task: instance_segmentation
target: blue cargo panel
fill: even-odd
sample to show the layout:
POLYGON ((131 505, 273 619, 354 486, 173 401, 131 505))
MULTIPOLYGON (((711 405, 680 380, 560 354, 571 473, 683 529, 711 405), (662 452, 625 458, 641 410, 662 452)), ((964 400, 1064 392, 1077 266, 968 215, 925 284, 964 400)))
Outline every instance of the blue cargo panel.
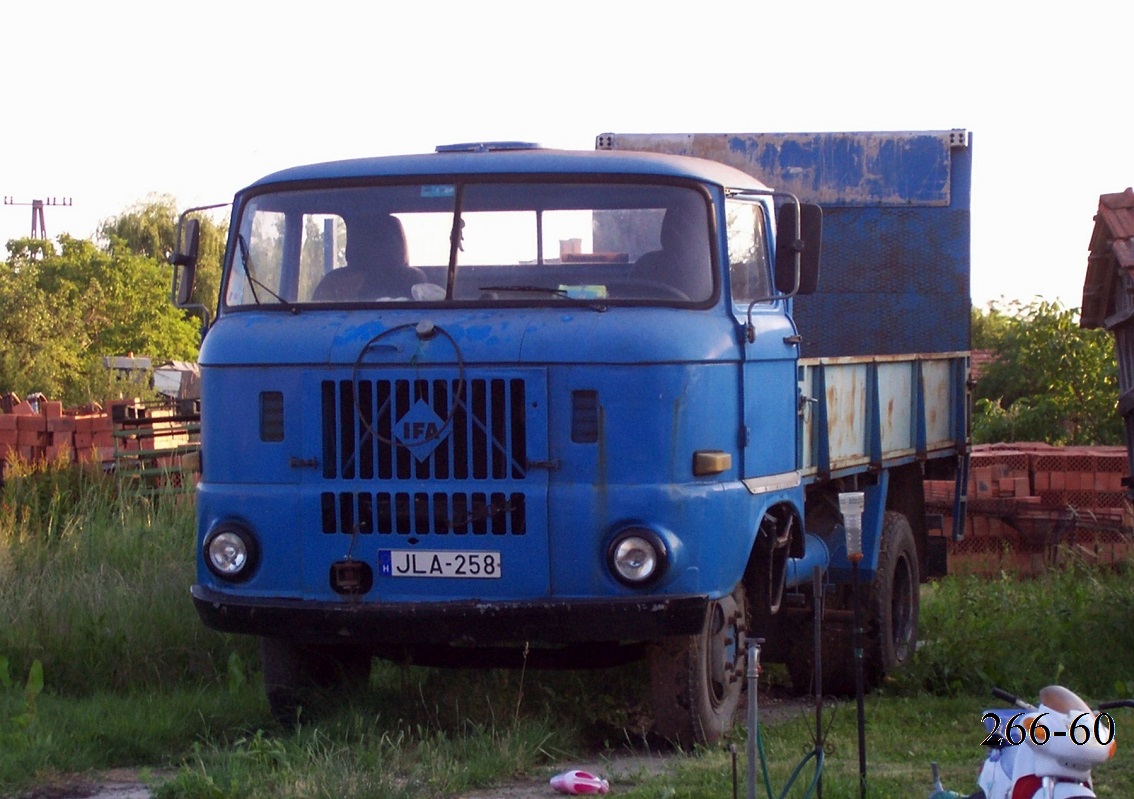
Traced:
POLYGON ((969 213, 967 203, 963 209, 948 207, 922 207, 903 210, 879 207, 825 207, 822 264, 817 293, 795 299, 794 315, 803 338, 803 357, 825 357, 962 351, 970 349, 969 213))
POLYGON ((716 160, 745 171, 775 189, 795 194, 801 201, 820 204, 824 211, 822 264, 818 292, 795 300, 794 314, 802 338, 802 357, 828 357, 964 351, 970 348, 970 242, 969 231, 971 141, 963 130, 931 132, 865 133, 605 134, 598 140, 599 148, 664 152, 716 160))

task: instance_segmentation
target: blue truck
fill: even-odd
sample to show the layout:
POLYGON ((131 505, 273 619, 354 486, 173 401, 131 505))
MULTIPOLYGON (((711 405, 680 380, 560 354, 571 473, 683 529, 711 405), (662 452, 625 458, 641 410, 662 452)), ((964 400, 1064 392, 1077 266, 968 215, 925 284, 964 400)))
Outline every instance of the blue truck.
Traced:
MULTIPOLYGON (((329 690, 349 691, 367 678, 373 657, 438 666, 588 667, 647 660, 656 734, 685 745, 715 740, 728 729, 743 698, 747 639, 765 638, 763 659, 784 662, 800 690, 810 689, 815 641, 804 621, 822 614, 826 690, 853 686, 851 584, 862 579, 862 671, 871 685, 908 660, 916 644, 919 583, 944 567, 944 545, 924 507, 923 478, 951 476, 962 486, 968 450, 969 274, 968 210, 971 142, 963 130, 924 133, 600 135, 594 152, 550 150, 518 141, 445 145, 430 153, 299 166, 264 177, 235 195, 218 306, 201 347, 202 472, 197 488, 198 566, 191 597, 206 626, 260 637, 265 688, 273 714, 285 723, 329 690), (862 554, 847 553, 839 496, 863 495, 862 554)), ((189 308, 196 262, 197 224, 187 218, 174 257, 174 301, 189 308)))

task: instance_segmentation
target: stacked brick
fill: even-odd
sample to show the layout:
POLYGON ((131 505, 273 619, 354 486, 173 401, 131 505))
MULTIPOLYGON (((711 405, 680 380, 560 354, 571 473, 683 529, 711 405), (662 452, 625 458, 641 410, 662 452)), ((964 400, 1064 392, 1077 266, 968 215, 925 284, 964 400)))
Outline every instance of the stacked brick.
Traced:
MULTIPOLYGON (((1112 563, 1125 560, 1129 553, 1134 520, 1122 481, 1127 472, 1127 453, 1123 447, 1053 447, 1044 443, 978 446, 972 454, 967 495, 968 507, 963 541, 949 543, 950 570, 956 572, 995 573, 1002 571, 1034 574, 1067 557, 1082 557, 1094 562, 1112 563)), ((952 510, 954 485, 951 481, 927 481, 925 485, 927 505, 948 515, 952 510)), ((952 519, 945 515, 945 535, 952 537, 952 519)))
POLYGON ((117 435, 114 419, 129 415, 130 409, 138 407, 138 400, 121 400, 109 402, 105 409, 98 406, 65 410, 61 402, 40 401, 37 408, 26 400, 5 403, 8 410, 0 409, 0 476, 7 472, 11 464, 18 462, 27 463, 110 463, 123 454, 147 447, 144 429, 141 435, 117 435))

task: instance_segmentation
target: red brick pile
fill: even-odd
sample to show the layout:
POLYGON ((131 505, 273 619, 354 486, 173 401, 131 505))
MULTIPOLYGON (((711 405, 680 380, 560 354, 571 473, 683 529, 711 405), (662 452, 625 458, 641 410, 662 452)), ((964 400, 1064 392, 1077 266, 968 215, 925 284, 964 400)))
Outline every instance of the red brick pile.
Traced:
MULTIPOLYGON (((61 402, 41 400, 37 408, 30 402, 8 394, 0 407, 0 476, 15 462, 31 463, 56 462, 87 463, 110 463, 120 456, 155 446, 154 431, 163 427, 160 421, 131 425, 129 434, 116 433, 115 419, 134 417, 141 406, 137 399, 110 401, 105 408, 98 405, 65 409, 61 402)), ((188 437, 178 436, 157 446, 182 443, 188 437)))
MULTIPOLYGON (((1083 557, 1094 562, 1112 563, 1125 560, 1129 554, 1134 517, 1122 483, 1128 471, 1126 450, 1121 447, 1054 447, 1045 444, 1019 443, 976 446, 971 456, 964 540, 949 543, 950 571, 984 573, 1007 572, 1033 574, 1068 557, 1083 557)), ((952 510, 954 486, 951 481, 925 481, 927 504, 933 509, 950 515, 952 510)), ((952 517, 945 515, 945 535, 952 537, 952 517)))

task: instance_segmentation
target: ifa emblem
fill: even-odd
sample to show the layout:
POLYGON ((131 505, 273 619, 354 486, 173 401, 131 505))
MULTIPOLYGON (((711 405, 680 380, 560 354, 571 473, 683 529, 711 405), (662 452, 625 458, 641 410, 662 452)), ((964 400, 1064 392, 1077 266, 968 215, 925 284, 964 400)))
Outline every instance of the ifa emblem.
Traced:
POLYGON ((418 461, 426 460, 433 452, 447 434, 446 424, 424 400, 418 399, 405 414, 396 421, 394 428, 395 439, 410 451, 418 461))

